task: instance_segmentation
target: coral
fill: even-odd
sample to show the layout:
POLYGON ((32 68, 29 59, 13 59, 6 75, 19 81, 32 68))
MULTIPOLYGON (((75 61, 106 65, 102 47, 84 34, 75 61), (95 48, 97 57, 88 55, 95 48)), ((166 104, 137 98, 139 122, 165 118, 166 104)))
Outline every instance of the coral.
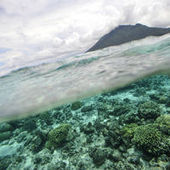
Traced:
POLYGON ((165 125, 169 127, 170 129, 170 115, 169 114, 166 114, 162 115, 156 119, 155 123, 159 124, 161 127, 161 125, 165 125))
POLYGON ((135 131, 138 126, 137 124, 133 123, 129 124, 128 124, 123 127, 121 131, 121 133, 122 133, 124 137, 133 138, 134 134, 135 131))
POLYGON ((149 125, 144 125, 137 127, 134 133, 134 137, 132 141, 140 148, 146 152, 147 152, 153 155, 158 155, 162 153, 165 153, 168 149, 168 142, 163 134, 158 130, 154 124, 147 124, 149 125))
POLYGON ((37 125, 36 127, 36 120, 33 116, 31 119, 31 117, 28 119, 23 119, 24 123, 23 124, 23 129, 29 132, 31 132, 36 129, 37 125))
POLYGON ((112 106, 113 110, 111 111, 110 112, 111 115, 117 116, 124 115, 130 113, 131 109, 132 111, 132 107, 129 107, 131 106, 127 103, 126 105, 126 102, 116 101, 115 100, 112 106))
POLYGON ((9 140, 12 135, 13 134, 9 131, 5 132, 0 133, 0 142, 1 142, 8 139, 9 140))
POLYGON ((138 113, 140 118, 144 118, 145 120, 148 119, 155 119, 160 115, 161 111, 161 110, 158 104, 152 101, 147 101, 147 102, 140 104, 138 108, 138 113))
POLYGON ((60 160, 62 161, 57 161, 57 163, 49 163, 47 167, 47 169, 54 170, 56 170, 59 169, 57 170, 62 169, 60 170, 64 169, 62 170, 67 169, 66 166, 67 165, 64 161, 60 160))
POLYGON ((119 162, 122 158, 122 156, 119 150, 115 149, 114 151, 113 149, 113 153, 112 151, 110 155, 109 154, 109 159, 115 162, 119 162))
POLYGON ((122 141, 122 139, 120 135, 120 126, 117 121, 112 121, 112 123, 109 123, 105 130, 103 130, 103 134, 105 137, 105 145, 110 147, 113 148, 117 148, 121 145, 122 141))
POLYGON ((134 91, 134 96, 137 97, 138 97, 142 95, 142 96, 145 95, 146 95, 146 89, 143 87, 137 87, 134 91))
POLYGON ((0 158, 0 169, 2 170, 6 170, 11 163, 11 161, 12 163, 11 158, 7 157, 5 158, 0 158))
POLYGON ((169 107, 170 107, 170 94, 167 100, 166 106, 169 107))
POLYGON ((91 122, 90 121, 87 125, 83 125, 81 128, 81 132, 82 130, 85 134, 89 134, 94 133, 95 129, 91 122))
POLYGON ((170 135, 170 115, 169 114, 165 114, 163 115, 162 115, 156 119, 157 120, 153 123, 158 127, 159 130, 167 135, 170 135))
POLYGON ((80 109, 83 105, 83 103, 79 101, 72 103, 71 108, 71 110, 76 110, 80 109))
POLYGON ((91 149, 89 154, 92 159, 94 164, 98 167, 100 166, 105 162, 107 154, 103 149, 99 148, 93 148, 91 149))
POLYGON ((4 122, 0 124, 0 132, 12 131, 13 129, 13 128, 9 123, 5 122, 4 122))
POLYGON ((9 140, 12 135, 12 132, 13 128, 9 123, 5 122, 4 122, 0 124, 0 142, 1 142, 8 139, 9 140))
POLYGON ((166 104, 168 100, 169 99, 165 96, 160 96, 159 99, 159 103, 166 104))
POLYGON ((168 99, 167 92, 165 89, 161 89, 161 92, 157 91, 149 95, 151 99, 159 103, 163 104, 167 104, 168 103, 168 99))
POLYGON ((113 110, 113 108, 111 104, 105 103, 101 103, 97 105, 97 110, 101 112, 110 112, 108 111, 113 110))
POLYGON ((42 139, 38 136, 36 138, 35 136, 32 140, 31 150, 35 153, 39 152, 42 148, 43 144, 43 143, 42 139))
POLYGON ((128 105, 123 105, 123 103, 114 107, 114 115, 118 116, 122 114, 128 114, 126 113, 130 112, 131 109, 130 108, 128 105))
POLYGON ((39 120, 40 120, 44 121, 47 125, 51 125, 52 124, 52 120, 51 116, 49 112, 45 112, 40 114, 39 115, 39 120))
POLYGON ((60 146, 65 142, 69 131, 71 127, 69 124, 63 124, 58 127, 50 131, 48 135, 48 140, 46 144, 46 147, 49 149, 55 148, 60 146))
POLYGON ((81 108, 81 112, 89 112, 93 110, 93 109, 92 105, 88 105, 90 106, 85 106, 81 108))

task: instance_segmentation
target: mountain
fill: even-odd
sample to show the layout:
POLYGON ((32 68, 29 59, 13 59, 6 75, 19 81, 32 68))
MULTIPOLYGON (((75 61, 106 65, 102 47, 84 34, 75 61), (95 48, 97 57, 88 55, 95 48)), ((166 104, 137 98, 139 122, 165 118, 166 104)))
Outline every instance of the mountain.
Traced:
POLYGON ((141 24, 137 24, 135 25, 121 25, 117 27, 113 30, 99 39, 99 41, 86 52, 88 52, 93 51, 107 47, 112 46, 118 45, 135 40, 143 39, 144 38, 150 36, 161 36, 165 34, 170 33, 170 28, 165 28, 149 27, 141 24))

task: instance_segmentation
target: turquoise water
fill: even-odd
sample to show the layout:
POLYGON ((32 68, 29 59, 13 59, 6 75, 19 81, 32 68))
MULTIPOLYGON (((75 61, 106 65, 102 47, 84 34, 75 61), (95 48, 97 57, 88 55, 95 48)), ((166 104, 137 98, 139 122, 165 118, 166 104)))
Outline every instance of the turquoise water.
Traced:
POLYGON ((111 47, 101 50, 93 52, 59 58, 48 62, 36 63, 36 59, 28 64, 24 59, 17 68, 9 67, 4 68, 7 62, 1 58, 2 65, 0 65, 0 140, 0 170, 91 170, 131 170, 142 169, 146 170, 153 169, 169 170, 170 164, 170 92, 170 37, 168 35, 158 38, 150 37, 146 39, 132 42, 119 46, 111 47))
POLYGON ((170 123, 170 77, 164 74, 160 74, 141 79, 122 88, 93 96, 75 102, 62 105, 33 116, 27 116, 26 118, 11 121, 0 124, 0 169, 6 170, 21 170, 25 169, 32 170, 54 170, 58 169, 67 170, 81 170, 85 169, 90 170, 106 170, 153 169, 169 169, 169 160, 170 135, 169 131, 170 123))
MULTIPOLYGON (((27 62, 23 60, 17 68, 8 68, 0 67, 1 72, 0 83, 0 121, 7 120, 23 117, 27 115, 33 115, 66 103, 72 102, 80 99, 116 89, 122 87, 143 77, 159 73, 165 73, 169 74, 170 54, 170 39, 169 35, 167 35, 159 38, 151 37, 141 40, 132 42, 119 46, 111 47, 100 50, 94 52, 81 54, 76 56, 70 56, 62 59, 52 60, 47 63, 39 64, 35 64, 35 62, 29 63, 27 66, 27 62)), ((1 59, 1 62, 5 62, 5 60, 1 59)))

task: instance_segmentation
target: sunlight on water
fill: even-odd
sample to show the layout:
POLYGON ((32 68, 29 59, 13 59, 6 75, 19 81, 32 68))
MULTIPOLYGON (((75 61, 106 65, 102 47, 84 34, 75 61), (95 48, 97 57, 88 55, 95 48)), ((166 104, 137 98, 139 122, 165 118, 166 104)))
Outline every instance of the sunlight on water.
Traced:
POLYGON ((94 95, 106 91, 112 90, 125 85, 142 77, 159 72, 169 72, 170 56, 170 35, 167 35, 160 38, 154 38, 152 37, 142 40, 125 44, 120 46, 106 48, 101 50, 72 57, 65 58, 64 60, 53 63, 23 68, 12 72, 10 74, 2 76, 0 79, 0 120, 10 119, 40 112, 65 103, 77 100, 81 98, 94 95))

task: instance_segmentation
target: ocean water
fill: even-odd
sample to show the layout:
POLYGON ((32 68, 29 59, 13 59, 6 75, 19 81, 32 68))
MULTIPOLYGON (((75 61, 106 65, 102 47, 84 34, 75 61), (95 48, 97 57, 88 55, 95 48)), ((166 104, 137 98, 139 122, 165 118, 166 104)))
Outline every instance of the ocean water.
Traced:
POLYGON ((118 46, 106 48, 98 51, 65 57, 45 63, 37 64, 33 63, 28 65, 26 61, 20 64, 17 69, 13 68, 8 70, 0 66, 1 73, 0 84, 0 170, 83 170, 117 170, 156 169, 169 170, 170 154, 169 150, 170 146, 170 78, 170 35, 166 35, 158 38, 152 37, 118 46))
POLYGON ((169 72, 170 56, 170 35, 168 34, 159 38, 151 37, 141 40, 132 42, 119 46, 111 47, 89 53, 84 53, 77 56, 72 56, 47 63, 35 65, 35 63, 27 65, 26 61, 22 61, 16 70, 14 69, 4 70, 4 68, 0 66, 1 77, 0 78, 0 121, 26 116, 25 115, 35 114, 69 102, 75 101, 79 99, 121 87, 129 83, 146 76, 159 72, 169 72))

